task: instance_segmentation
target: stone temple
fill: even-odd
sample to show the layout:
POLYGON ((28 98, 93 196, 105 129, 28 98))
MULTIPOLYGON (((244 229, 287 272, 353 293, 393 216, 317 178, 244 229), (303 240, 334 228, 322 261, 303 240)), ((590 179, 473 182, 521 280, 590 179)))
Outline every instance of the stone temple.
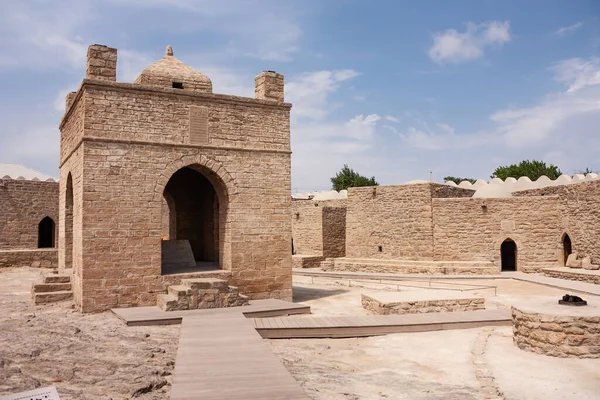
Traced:
POLYGON ((71 270, 74 301, 84 312, 100 311, 113 307, 155 305, 159 294, 165 292, 167 286, 198 273, 227 279, 248 297, 291 299, 290 142, 290 104, 284 103, 284 76, 273 72, 263 72, 255 78, 255 99, 213 93, 211 79, 178 60, 169 45, 163 58, 143 70, 134 83, 116 82, 117 49, 92 44, 87 53, 86 76, 77 92, 68 95, 66 112, 60 126, 61 134, 58 255, 58 270, 71 270))

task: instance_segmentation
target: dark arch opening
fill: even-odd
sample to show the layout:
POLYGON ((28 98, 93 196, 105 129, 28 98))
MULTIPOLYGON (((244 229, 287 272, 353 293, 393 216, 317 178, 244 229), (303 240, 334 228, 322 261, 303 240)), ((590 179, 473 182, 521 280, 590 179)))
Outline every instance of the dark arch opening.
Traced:
POLYGON ((38 248, 51 248, 55 247, 55 224, 51 217, 47 217, 43 218, 38 225, 38 248))
POLYGON ((562 266, 566 266, 567 261, 568 257, 572 252, 572 245, 571 240, 568 234, 565 233, 563 237, 563 257, 562 266))
POLYGON ((501 246, 501 271, 516 271, 517 261, 517 247, 515 242, 510 239, 506 239, 501 246))
POLYGON ((65 210, 64 233, 65 237, 64 242, 65 250, 64 269, 70 269, 73 267, 74 253, 73 249, 74 245, 73 234, 74 229, 73 206, 73 182, 71 173, 69 173, 66 180, 65 201, 65 210))
POLYGON ((163 231, 168 231, 168 240, 162 240, 162 249, 161 272, 165 274, 196 272, 219 269, 222 267, 222 247, 225 223, 227 197, 223 186, 219 180, 201 167, 184 167, 173 174, 164 189, 163 212, 163 231))

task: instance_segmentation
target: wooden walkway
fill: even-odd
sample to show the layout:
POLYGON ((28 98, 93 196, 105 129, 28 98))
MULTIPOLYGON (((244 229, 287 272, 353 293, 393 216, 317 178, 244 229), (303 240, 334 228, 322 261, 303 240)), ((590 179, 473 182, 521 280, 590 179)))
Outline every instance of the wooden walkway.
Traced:
POLYGON ((486 326, 512 326, 510 310, 482 310, 476 311, 394 315, 346 316, 312 317, 304 316, 277 318, 264 318, 254 319, 254 325, 258 333, 264 338, 280 339, 285 338, 333 338, 374 336, 394 333, 417 332, 456 329, 465 329, 486 326))
POLYGON ((182 324, 170 400, 259 400, 308 400, 309 398, 276 356, 272 354, 270 347, 256 331, 252 320, 244 318, 239 314, 228 317, 216 318, 184 317, 182 324))
POLYGON ((248 306, 211 309, 188 310, 182 311, 172 311, 166 312, 157 307, 143 307, 121 308, 113 309, 111 311, 130 326, 180 324, 183 317, 199 317, 220 318, 235 316, 244 316, 248 318, 259 318, 290 315, 301 314, 310 314, 310 306, 274 299, 268 299, 264 300, 252 300, 248 306))

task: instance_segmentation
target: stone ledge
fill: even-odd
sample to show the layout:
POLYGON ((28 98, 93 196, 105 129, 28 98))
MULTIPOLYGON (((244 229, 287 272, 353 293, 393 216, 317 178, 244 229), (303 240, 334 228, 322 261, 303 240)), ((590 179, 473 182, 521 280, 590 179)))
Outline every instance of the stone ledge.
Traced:
POLYGON ((58 268, 58 248, 48 248, 46 249, 22 249, 0 250, 0 268, 17 267, 50 268, 58 268))
MULTIPOLYGON (((525 311, 512 307, 513 333, 513 341, 520 349, 538 354, 563 358, 600 358, 600 315, 592 316, 586 315, 578 310, 580 315, 567 315, 566 310, 557 315, 525 311)), ((568 306, 561 306, 567 308, 568 306)))
POLYGON ((480 261, 469 262, 465 261, 424 261, 402 260, 355 259, 349 258, 338 258, 334 260, 332 271, 367 272, 389 273, 412 274, 441 275, 459 275, 463 274, 490 275, 497 274, 500 272, 498 267, 494 266, 492 262, 480 261))
POLYGON ((575 270, 565 267, 560 267, 556 268, 550 268, 542 269, 541 273, 545 276, 562 279, 585 282, 595 284, 600 284, 600 270, 582 270, 584 269, 575 270))
POLYGON ((366 309, 381 315, 400 314, 408 314, 442 312, 466 311, 485 310, 485 300, 483 297, 475 296, 449 291, 437 291, 384 292, 383 293, 361 294, 361 300, 362 306, 366 309))

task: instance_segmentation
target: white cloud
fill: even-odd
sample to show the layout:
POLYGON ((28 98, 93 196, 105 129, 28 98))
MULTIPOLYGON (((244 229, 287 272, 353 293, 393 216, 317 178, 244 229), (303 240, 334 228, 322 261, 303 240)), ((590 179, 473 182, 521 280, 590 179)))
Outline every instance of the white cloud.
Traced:
POLYGON ((329 112, 327 105, 329 95, 337 90, 342 82, 349 80, 359 75, 359 73, 349 68, 344 70, 327 70, 302 74, 299 76, 291 79, 285 86, 285 94, 287 101, 293 102, 292 118, 323 119, 329 112))
POLYGON ((397 123, 399 122, 399 119, 395 117, 391 116, 386 116, 385 119, 389 121, 391 121, 397 123))
POLYGON ((553 33, 558 36, 562 36, 569 32, 574 31, 582 27, 583 26, 583 22, 578 22, 574 24, 569 26, 559 28, 558 30, 553 33))
POLYGON ((445 62, 460 63, 470 61, 482 57, 484 53, 485 48, 494 45, 501 45, 511 40, 509 21, 492 21, 481 24, 468 23, 465 32, 459 32, 454 29, 449 29, 442 33, 437 33, 433 35, 433 44, 429 51, 429 56, 434 62, 439 63, 445 62))
POLYGON ((490 118, 499 125, 498 131, 503 134, 509 145, 519 147, 537 145, 553 136, 561 136, 566 140, 573 132, 566 132, 561 129, 568 121, 590 113, 600 114, 600 62, 597 58, 585 59, 578 58, 563 61, 557 64, 552 68, 556 73, 556 79, 566 85, 568 89, 564 92, 551 94, 542 99, 538 105, 525 108, 504 110, 493 114, 490 118))

